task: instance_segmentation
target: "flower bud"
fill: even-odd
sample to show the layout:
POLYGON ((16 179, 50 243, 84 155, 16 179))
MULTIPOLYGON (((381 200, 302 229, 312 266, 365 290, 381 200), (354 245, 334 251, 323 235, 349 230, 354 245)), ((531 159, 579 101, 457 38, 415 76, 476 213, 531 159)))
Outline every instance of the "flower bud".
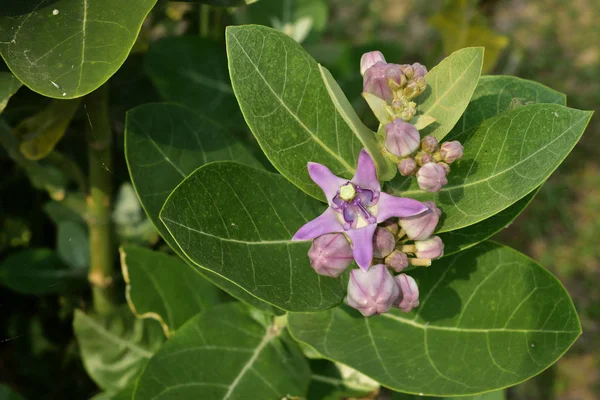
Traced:
POLYGON ((401 114, 401 118, 405 121, 409 121, 413 118, 416 113, 416 103, 414 102, 409 102, 408 104, 402 112, 401 114))
POLYGON ((438 150, 438 140, 432 135, 428 135, 422 139, 421 142, 421 149, 425 152, 429 153, 433 153, 438 150))
POLYGON ((408 266, 408 259, 407 255, 403 252, 399 250, 395 250, 385 258, 385 265, 391 268, 396 272, 400 272, 408 266))
POLYGON ((406 122, 398 118, 385 126, 386 135, 385 144, 386 147, 389 152, 399 157, 406 157, 415 151, 419 146, 419 141, 420 139, 418 131, 414 126, 406 122))
POLYGON ((437 164, 441 166, 445 169, 447 176, 450 173, 451 169, 449 165, 447 163, 443 162, 438 162, 437 164))
POLYGON ((342 232, 333 234, 326 234, 319 237, 314 240, 308 254, 310 260, 310 264, 317 273, 324 276, 337 277, 341 275, 347 268, 353 260, 353 253, 350 244, 342 232))
POLYGON ((441 239, 437 236, 433 236, 428 239, 420 241, 415 241, 414 245, 415 247, 415 254, 417 258, 424 259, 434 259, 438 258, 442 256, 444 251, 444 245, 441 239))
POLYGON ((387 229, 379 227, 377 227, 373 236, 373 256, 377 258, 383 258, 387 256, 394 250, 396 242, 394 235, 387 229))
POLYGON ((363 54, 360 61, 360 72, 364 77, 365 72, 372 66, 378 62, 387 63, 383 55, 380 51, 372 51, 363 54))
POLYGON ((405 274, 399 274, 394 279, 396 283, 400 290, 400 294, 394 305, 402 311, 406 313, 410 312, 413 308, 419 306, 419 292, 418 287, 415 280, 411 277, 405 274))
POLYGON ((394 219, 389 219, 380 224, 381 227, 385 228, 390 231, 393 235, 397 235, 400 229, 397 221, 394 217, 394 219))
POLYGON ((420 166, 422 166, 428 163, 434 162, 434 159, 432 155, 424 152, 419 152, 415 157, 415 159, 416 163, 420 166))
POLYGON ((359 310, 364 316, 368 316, 385 313, 390 309, 392 304, 398 297, 400 293, 400 289, 392 276, 386 267, 382 264, 378 264, 370 267, 366 272, 360 269, 355 269, 351 271, 348 286, 347 299, 348 305, 359 310))
POLYGON ((410 158, 404 158, 406 159, 402 159, 398 165, 398 169, 401 175, 403 176, 407 176, 412 175, 416 172, 417 166, 417 165, 414 159, 410 158))
POLYGON ((423 65, 419 63, 413 63, 412 66, 414 72, 414 76, 415 78, 424 77, 427 73, 428 72, 426 67, 423 65))
POLYGON ((414 69, 412 65, 408 64, 403 64, 399 66, 408 80, 412 79, 414 75, 414 69))
POLYGON ((397 64, 389 64, 385 74, 386 78, 388 84, 392 90, 397 90, 403 87, 406 83, 406 78, 397 64))
POLYGON ((416 175, 419 188, 425 191, 432 192, 439 192, 442 187, 448 183, 446 176, 446 171, 444 167, 436 163, 431 162, 424 165, 417 171, 416 175))
POLYGON ((428 207, 428 210, 418 215, 406 218, 401 218, 399 222, 400 225, 405 232, 409 239, 416 240, 424 240, 430 237, 434 231, 439 221, 439 218, 441 214, 441 210, 431 201, 422 203, 428 207))
POLYGON ((365 71, 363 81, 363 92, 367 92, 372 94, 379 98, 383 99, 390 103, 393 99, 393 90, 397 90, 404 86, 406 82, 406 78, 402 72, 399 65, 395 64, 387 64, 380 61, 377 62, 365 71))
POLYGON ((462 158, 464 149, 461 143, 457 141, 452 141, 448 142, 445 142, 441 145, 440 150, 440 154, 444 162, 450 164, 456 160, 462 158))

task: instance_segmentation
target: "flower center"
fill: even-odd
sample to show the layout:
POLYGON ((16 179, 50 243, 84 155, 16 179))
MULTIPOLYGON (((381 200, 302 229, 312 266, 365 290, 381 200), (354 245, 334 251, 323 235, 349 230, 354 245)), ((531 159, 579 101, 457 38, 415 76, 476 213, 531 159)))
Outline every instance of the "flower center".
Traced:
POLYGON ((362 188, 348 181, 346 184, 342 185, 335 196, 332 201, 332 208, 343 216, 345 230, 359 228, 366 225, 376 223, 376 219, 371 212, 370 208, 376 205, 379 197, 379 193, 369 189, 362 188))

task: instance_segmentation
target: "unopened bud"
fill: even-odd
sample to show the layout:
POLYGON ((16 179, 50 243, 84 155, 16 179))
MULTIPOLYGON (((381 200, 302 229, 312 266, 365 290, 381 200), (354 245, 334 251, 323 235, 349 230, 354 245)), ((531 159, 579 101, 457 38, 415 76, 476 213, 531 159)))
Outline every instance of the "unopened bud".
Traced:
POLYGON ((416 78, 420 77, 424 77, 427 73, 428 72, 426 67, 423 65, 419 63, 413 63, 412 66, 414 73, 414 77, 416 78))
POLYGON ((451 169, 449 165, 443 162, 438 162, 437 164, 441 166, 445 169, 446 173, 447 176, 450 173, 451 169))
POLYGON ((402 64, 400 67, 407 79, 412 79, 414 75, 414 69, 412 65, 408 64, 402 64))
POLYGON ((409 239, 416 240, 425 240, 431 236, 438 224, 441 211, 432 201, 422 203, 428 207, 428 210, 415 216, 406 218, 402 218, 399 220, 399 224, 406 233, 409 239))
POLYGON ((383 55, 380 51, 372 51, 363 54, 360 61, 360 72, 363 76, 367 70, 378 62, 387 63, 383 55))
POLYGON ((420 152, 415 156, 415 160, 418 165, 421 166, 425 165, 425 164, 433 162, 434 160, 432 155, 424 152, 420 152))
POLYGON ((451 141, 449 142, 445 142, 441 144, 440 150, 440 154, 443 161, 449 164, 453 163, 456 160, 462 158, 464 149, 461 143, 457 141, 451 141))
POLYGON ((416 113, 416 103, 414 102, 409 102, 407 106, 404 109, 401 114, 401 118, 405 121, 409 121, 413 118, 416 113))
POLYGON ((410 158, 404 158, 406 159, 402 159, 398 165, 398 169, 401 175, 403 176, 407 176, 412 175, 416 172, 417 166, 417 165, 414 159, 410 158))
POLYGON ((389 65, 382 62, 377 62, 365 71, 363 78, 363 92, 370 93, 379 98, 390 102, 393 98, 393 93, 387 82, 386 74, 387 66, 389 65))
POLYGON ((395 91, 401 89, 406 83, 406 78, 397 64, 388 64, 388 68, 387 68, 385 73, 387 82, 391 89, 395 91))
POLYGON ((385 144, 386 147, 389 152, 399 157, 406 157, 415 151, 419 146, 419 141, 420 139, 418 131, 414 126, 406 122, 398 118, 385 126, 386 135, 385 144))
POLYGON ((373 256, 377 258, 383 258, 387 256, 394 250, 396 242, 394 235, 387 229, 379 227, 377 227, 373 236, 373 256))
POLYGON ((438 150, 438 140, 432 135, 428 135, 422 139, 421 142, 421 149, 425 152, 429 153, 433 153, 438 150))
POLYGON ((408 266, 408 259, 407 255, 403 252, 399 250, 395 250, 385 258, 385 265, 391 268, 396 272, 400 272, 408 266))
POLYGON ((414 80, 418 93, 420 94, 425 90, 427 85, 425 79, 422 77, 415 77, 414 80))
POLYGON ((324 276, 337 277, 341 275, 347 268, 353 260, 353 253, 350 245, 343 233, 335 233, 333 234, 326 234, 319 237, 314 240, 308 254, 310 260, 310 264, 317 273, 324 276))
POLYGON ((433 236, 428 239, 420 241, 415 241, 414 245, 415 247, 415 254, 417 258, 424 259, 434 259, 438 258, 442 256, 444 252, 444 245, 441 239, 437 236, 433 236))
POLYGON ((400 294, 394 305, 402 311, 406 313, 410 312, 413 308, 419 306, 419 292, 417 284, 415 280, 411 277, 405 274, 399 274, 394 279, 396 283, 400 290, 400 294))
POLYGON ((384 313, 388 311, 393 303, 399 297, 400 289, 396 282, 386 267, 382 264, 372 265, 366 272, 360 269, 351 270, 348 286, 347 299, 348 305, 359 310, 365 316, 384 313))
POLYGON ((400 229, 397 221, 394 217, 394 219, 389 219, 380 224, 380 226, 390 231, 393 235, 397 235, 400 229))
POLYGON ((442 187, 448 183, 446 176, 446 171, 444 167, 436 163, 431 162, 424 165, 417 171, 416 175, 418 184, 420 189, 425 191, 432 192, 439 192, 442 187))

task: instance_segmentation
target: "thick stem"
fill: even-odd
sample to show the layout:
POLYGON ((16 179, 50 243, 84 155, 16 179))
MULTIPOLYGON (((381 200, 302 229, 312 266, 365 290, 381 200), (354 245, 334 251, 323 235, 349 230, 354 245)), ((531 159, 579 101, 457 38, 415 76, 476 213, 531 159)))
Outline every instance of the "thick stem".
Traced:
POLYGON ((112 177, 111 172, 112 166, 112 156, 111 149, 112 135, 108 111, 108 86, 105 84, 87 96, 84 105, 88 118, 87 131, 89 166, 89 193, 87 199, 90 252, 90 267, 88 279, 92 286, 94 308, 98 313, 105 314, 113 310, 115 303, 115 296, 113 284, 114 264, 112 236, 111 214, 112 177))

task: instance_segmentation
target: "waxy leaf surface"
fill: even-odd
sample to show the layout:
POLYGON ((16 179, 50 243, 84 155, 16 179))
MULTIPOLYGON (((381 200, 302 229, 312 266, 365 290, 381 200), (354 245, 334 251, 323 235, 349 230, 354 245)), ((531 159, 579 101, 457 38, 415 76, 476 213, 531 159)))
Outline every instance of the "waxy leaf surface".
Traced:
POLYGON ((170 336, 184 323, 195 315, 218 303, 218 289, 202 277, 194 267, 187 265, 179 258, 162 253, 133 246, 126 246, 121 249, 121 265, 124 279, 127 285, 126 292, 127 301, 130 307, 138 317, 155 319, 160 322, 166 335, 170 336))
POLYGON ((13 74, 9 72, 0 72, 0 114, 4 110, 11 96, 20 88, 22 84, 19 80, 15 78, 13 74))
POLYGON ((209 310, 193 318, 178 330, 175 336, 160 349, 148 364, 141 377, 134 396, 135 400, 204 399, 270 399, 277 400, 288 397, 305 397, 310 377, 310 369, 297 344, 290 339, 287 332, 277 325, 265 325, 254 318, 241 303, 229 303, 209 310))
POLYGON ((230 75, 234 91, 245 119, 264 152, 276 169, 294 184, 313 197, 324 200, 323 192, 309 177, 306 166, 309 161, 327 165, 336 175, 350 178, 354 173, 358 154, 363 146, 337 111, 329 96, 315 60, 296 42, 281 32, 262 26, 249 25, 238 27, 228 27, 226 33, 230 75))
POLYGON ((231 162, 210 163, 197 170, 182 182, 169 197, 159 215, 185 255, 199 267, 208 269, 229 280, 260 299, 282 309, 292 311, 316 311, 331 308, 341 303, 344 293, 340 280, 318 275, 311 267, 307 255, 311 243, 291 241, 292 236, 302 225, 320 215, 325 209, 325 205, 307 196, 280 175, 231 162))
POLYGON ((453 53, 433 68, 425 77, 427 88, 415 101, 418 105, 417 110, 419 114, 426 114, 435 118, 436 122, 421 131, 421 135, 433 135, 440 140, 447 135, 457 122, 467 107, 477 85, 481 72, 484 51, 482 47, 472 47, 459 50, 453 53))
POLYGON ((106 0, 102 1, 90 0, 25 0, 23 1, 10 1, 0 7, 0 53, 15 76, 31 89, 45 96, 57 98, 72 98, 82 96, 96 89, 111 77, 124 62, 136 40, 143 21, 157 0, 106 0))
POLYGON ((393 181, 389 189, 395 195, 410 197, 420 200, 432 200, 443 210, 443 220, 440 226, 441 232, 459 229, 479 222, 505 209, 541 185, 546 179, 560 164, 579 140, 591 116, 591 112, 572 109, 553 104, 533 104, 524 106, 488 119, 479 125, 466 131, 450 136, 446 140, 459 140, 464 146, 464 154, 462 159, 452 164, 447 184, 437 193, 424 192, 419 189, 415 179, 410 180, 400 179, 393 181))
MULTIPOLYGON (((220 160, 234 160, 256 166, 260 165, 253 156, 252 151, 215 121, 174 104, 145 104, 128 112, 126 121, 125 152, 131 179, 142 205, 148 216, 166 242, 181 256, 180 248, 159 219, 159 211, 172 190, 187 176, 197 168, 208 162, 220 160)), ((260 308, 271 308, 235 285, 208 270, 198 270, 203 276, 235 297, 260 308)), ((177 274, 180 264, 174 267, 173 274, 177 274)))
POLYGON ((354 309, 344 307, 313 314, 289 314, 288 327, 295 338, 312 346, 325 357, 356 369, 392 389, 408 393, 440 396, 457 395, 471 395, 517 384, 542 371, 561 357, 582 332, 575 309, 566 291, 559 281, 540 265, 516 251, 494 243, 487 242, 455 255, 435 262, 430 268, 414 270, 410 274, 418 281, 421 305, 407 315, 397 310, 380 316, 365 318, 354 309))

